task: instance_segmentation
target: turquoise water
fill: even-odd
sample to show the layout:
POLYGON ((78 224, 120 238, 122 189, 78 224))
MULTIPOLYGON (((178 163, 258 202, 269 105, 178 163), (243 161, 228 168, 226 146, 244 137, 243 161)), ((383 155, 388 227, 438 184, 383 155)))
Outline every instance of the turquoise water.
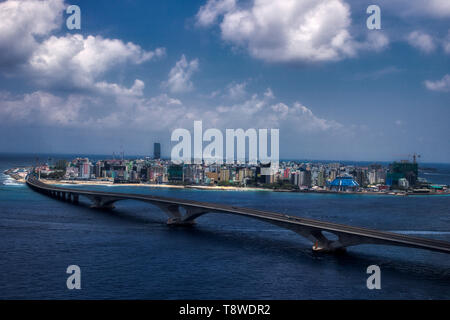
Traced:
MULTIPOLYGON (((200 217, 194 228, 176 228, 165 225, 166 216, 157 208, 145 203, 126 201, 116 203, 116 209, 109 212, 90 209, 87 202, 77 206, 50 199, 8 179, 2 175, 0 181, 0 298, 89 299, 95 298, 158 299, 436 299, 450 299, 450 255, 415 249, 365 245, 349 248, 345 254, 334 255, 313 253, 309 242, 292 232, 258 221, 231 215, 211 214, 200 217), (73 264, 79 265, 82 272, 82 290, 68 290, 66 286, 66 267, 73 264), (368 290, 366 286, 366 268, 373 263, 381 267, 381 290, 368 290)), ((210 191, 114 186, 97 188, 108 188, 118 192, 134 192, 229 204, 268 210, 317 219, 398 232, 419 236, 450 241, 450 196, 414 196, 410 197, 232 191, 210 191)), ((3 156, 0 160, 0 171, 13 166, 32 164, 35 159, 25 156, 3 156)), ((445 165, 438 173, 440 181, 446 181, 445 165)))

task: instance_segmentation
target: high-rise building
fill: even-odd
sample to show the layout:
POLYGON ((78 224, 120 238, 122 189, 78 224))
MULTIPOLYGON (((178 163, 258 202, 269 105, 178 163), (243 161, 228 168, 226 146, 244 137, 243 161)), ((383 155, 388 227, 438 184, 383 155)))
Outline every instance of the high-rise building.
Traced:
POLYGON ((325 174, 325 173, 322 168, 318 173, 317 180, 317 186, 322 187, 323 187, 326 185, 325 174))
POLYGON ((178 182, 183 181, 183 165, 178 165, 172 164, 174 165, 170 165, 168 169, 168 181, 171 182, 178 182))
POLYGON ((371 170, 373 171, 370 171, 368 175, 368 179, 370 184, 376 184, 377 182, 377 172, 375 170, 371 170))
POLYGON ((103 177, 104 171, 105 173, 104 167, 104 163, 101 161, 97 161, 95 167, 95 175, 98 179, 99 178, 103 177))
POLYGON ((332 181, 338 176, 338 174, 337 169, 334 169, 330 170, 329 176, 329 180, 332 181))
POLYGON ((368 176, 367 169, 365 168, 358 168, 354 170, 353 171, 353 175, 355 178, 355 179, 359 186, 363 187, 367 186, 368 182, 368 176))
POLYGON ((219 175, 219 177, 220 181, 224 182, 228 182, 230 179, 230 170, 226 169, 221 169, 219 175))
POLYGON ((311 187, 312 183, 312 178, 311 171, 309 170, 301 170, 299 175, 298 182, 299 187, 311 187))
POLYGON ((396 162, 392 163, 389 167, 389 171, 387 175, 386 182, 389 185, 398 185, 399 179, 404 178, 408 179, 409 186, 413 186, 416 184, 418 176, 418 166, 417 162, 401 161, 403 162, 396 162))
POLYGON ((154 143, 154 159, 160 159, 161 157, 161 147, 160 143, 154 143))

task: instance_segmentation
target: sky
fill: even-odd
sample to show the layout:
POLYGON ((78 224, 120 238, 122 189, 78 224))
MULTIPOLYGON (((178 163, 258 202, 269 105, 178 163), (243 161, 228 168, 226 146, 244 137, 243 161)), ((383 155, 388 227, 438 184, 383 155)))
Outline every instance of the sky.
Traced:
POLYGON ((450 0, 380 0, 376 1, 330 0, 231 0, 165 1, 130 0, 118 1, 8 0, 0 2, 0 152, 96 154, 152 155, 154 142, 161 142, 162 156, 169 157, 172 146, 171 133, 177 128, 193 129, 194 120, 202 120, 204 129, 275 128, 280 130, 280 159, 299 159, 389 161, 405 159, 412 153, 420 153, 422 161, 450 163, 450 0), (368 30, 366 23, 368 17, 367 6, 377 4, 381 13, 381 30, 368 30), (69 5, 78 5, 81 11, 81 29, 67 29, 66 20, 71 16, 65 12, 69 5))

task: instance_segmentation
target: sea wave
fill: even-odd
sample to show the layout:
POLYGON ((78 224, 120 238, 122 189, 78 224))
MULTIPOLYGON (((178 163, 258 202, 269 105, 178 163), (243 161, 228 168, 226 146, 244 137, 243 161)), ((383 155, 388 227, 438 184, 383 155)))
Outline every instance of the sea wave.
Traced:
POLYGON ((17 180, 11 178, 7 178, 7 179, 2 181, 2 184, 8 186, 23 186, 23 183, 20 183, 16 181, 17 180))

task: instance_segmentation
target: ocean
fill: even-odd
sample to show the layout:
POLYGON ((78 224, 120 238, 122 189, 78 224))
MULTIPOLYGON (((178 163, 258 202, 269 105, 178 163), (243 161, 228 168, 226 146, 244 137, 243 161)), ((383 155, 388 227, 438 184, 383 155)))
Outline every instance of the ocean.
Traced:
MULTIPOLYGON (((388 246, 362 245, 349 248, 345 253, 337 254, 314 253, 311 249, 311 243, 294 233, 263 222, 233 215, 207 214, 197 219, 197 224, 192 227, 175 227, 166 225, 166 215, 150 204, 133 201, 118 201, 113 211, 92 210, 86 200, 77 206, 55 200, 32 191, 27 187, 0 173, 0 299, 450 299, 450 255, 416 249, 388 246), (81 290, 68 290, 66 286, 67 275, 66 270, 69 265, 78 265, 81 270, 81 290), (379 265, 381 272, 381 290, 369 290, 366 285, 367 269, 371 265, 379 265)), ((295 193, 260 191, 216 191, 120 186, 70 186, 76 188, 99 189, 150 194, 261 209, 316 219, 450 241, 450 196, 396 196, 295 193)), ((4 155, 0 156, 0 172, 13 167, 33 164, 36 158, 31 155, 4 155)), ((425 177, 436 183, 450 184, 450 164, 426 164, 437 169, 425 177)))

